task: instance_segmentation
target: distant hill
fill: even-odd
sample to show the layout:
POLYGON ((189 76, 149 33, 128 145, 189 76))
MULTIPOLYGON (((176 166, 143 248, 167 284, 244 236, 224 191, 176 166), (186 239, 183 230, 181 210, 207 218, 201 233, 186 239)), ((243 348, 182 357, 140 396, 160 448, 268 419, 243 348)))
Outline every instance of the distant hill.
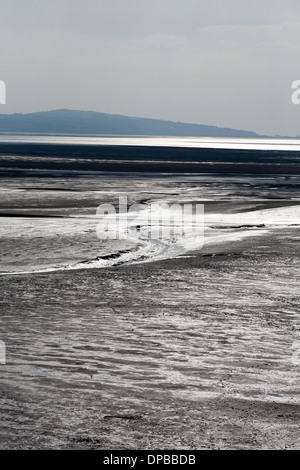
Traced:
POLYGON ((253 132, 220 127, 169 121, 145 118, 132 117, 89 111, 81 111, 75 110, 61 109, 56 110, 26 114, 0 114, 0 133, 28 133, 47 134, 51 133, 58 134, 93 134, 116 135, 145 135, 168 136, 223 137, 261 137, 253 132))

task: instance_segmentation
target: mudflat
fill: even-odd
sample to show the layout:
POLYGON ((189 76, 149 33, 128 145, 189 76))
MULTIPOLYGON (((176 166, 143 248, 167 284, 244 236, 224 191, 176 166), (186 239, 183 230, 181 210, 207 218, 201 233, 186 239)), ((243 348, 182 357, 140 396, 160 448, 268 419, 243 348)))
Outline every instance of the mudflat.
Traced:
MULTIPOLYGON (((285 176, 271 178, 225 177, 135 177, 38 177, 2 176, 1 223, 1 339, 6 345, 6 364, 1 365, 0 405, 1 411, 1 449, 299 449, 299 362, 298 358, 300 334, 299 313, 299 251, 300 229, 296 216, 299 206, 297 181, 285 176), (156 200, 204 203, 209 223, 208 233, 216 237, 202 247, 173 258, 154 261, 118 263, 118 258, 113 258, 110 266, 99 268, 76 266, 82 261, 113 254, 116 246, 102 243, 95 235, 95 211, 98 203, 116 200, 119 192, 127 193, 130 202, 148 203, 156 200), (74 264, 75 269, 63 269, 74 264)), ((129 252, 138 248, 129 240, 124 242, 129 252)))

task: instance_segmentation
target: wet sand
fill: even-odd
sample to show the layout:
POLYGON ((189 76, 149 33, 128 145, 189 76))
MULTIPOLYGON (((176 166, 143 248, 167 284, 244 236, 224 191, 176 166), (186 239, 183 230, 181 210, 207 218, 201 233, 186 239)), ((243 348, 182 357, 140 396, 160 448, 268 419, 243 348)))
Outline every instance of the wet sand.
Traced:
MULTIPOLYGON (((0 402, 1 414, 0 448, 9 449, 298 449, 300 444, 299 429, 300 408, 299 393, 300 366, 297 361, 297 342, 300 338, 299 305, 299 253, 300 227, 294 224, 274 227, 255 237, 256 227, 243 228, 254 234, 244 239, 209 245, 173 259, 99 269, 85 269, 44 273, 12 274, 24 266, 58 262, 64 255, 70 263, 82 260, 84 255, 94 256, 106 248, 101 246, 90 226, 83 232, 60 233, 47 239, 33 231, 26 237, 17 232, 1 239, 1 251, 7 253, 1 269, 11 269, 12 273, 1 277, 1 338, 7 346, 7 364, 1 366, 0 402)), ((283 178, 274 192, 275 182, 217 181, 135 178, 126 186, 124 179, 53 179, 20 178, 1 179, 3 189, 0 210, 4 224, 13 213, 21 228, 20 210, 24 217, 50 215, 63 217, 93 214, 98 203, 116 196, 120 190, 127 191, 131 202, 151 201, 156 199, 205 202, 209 213, 236 213, 299 204, 296 186, 283 178)))
POLYGON ((300 229, 279 231, 261 242, 256 238, 194 254, 187 258, 179 258, 160 262, 105 269, 6 277, 1 279, 3 314, 8 355, 7 366, 1 366, 1 447, 8 449, 86 449, 295 449, 299 448, 299 367, 292 364, 293 344, 299 337, 299 252, 295 252, 295 235, 300 239, 300 229))

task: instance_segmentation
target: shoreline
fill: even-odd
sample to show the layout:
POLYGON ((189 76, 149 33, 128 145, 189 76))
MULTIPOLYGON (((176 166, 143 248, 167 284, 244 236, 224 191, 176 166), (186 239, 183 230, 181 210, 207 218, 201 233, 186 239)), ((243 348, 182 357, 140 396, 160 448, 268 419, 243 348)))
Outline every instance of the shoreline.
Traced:
MULTIPOLYGON (((277 204, 257 203, 251 205, 248 201, 248 209, 241 205, 242 212, 238 210, 238 205, 230 204, 231 211, 221 212, 214 205, 210 207, 210 211, 205 212, 202 237, 199 233, 192 236, 180 238, 175 243, 171 243, 166 240, 145 238, 140 236, 144 226, 140 226, 138 231, 131 228, 132 234, 126 238, 132 245, 131 249, 120 249, 116 243, 117 251, 110 254, 104 254, 91 258, 67 264, 61 259, 59 265, 27 270, 0 272, 0 276, 33 274, 38 273, 49 273, 59 271, 63 272, 90 269, 104 269, 115 266, 126 266, 134 264, 143 264, 183 256, 188 256, 194 252, 198 252, 200 257, 203 249, 214 249, 232 242, 239 243, 245 238, 262 237, 277 229, 285 230, 294 227, 300 227, 300 202, 292 201, 278 201, 277 204)), ((79 230, 78 221, 96 224, 98 218, 92 217, 83 218, 78 216, 76 217, 59 217, 59 222, 67 224, 75 222, 79 230)), ((34 228, 39 221, 48 218, 44 217, 33 216, 32 227, 34 228)), ((30 215, 22 214, 21 219, 28 225, 31 219, 30 215)), ((49 220, 58 218, 53 215, 49 220)), ((20 220, 20 213, 15 219, 20 220)))
MULTIPOLYGON (((127 240, 107 244, 97 239, 95 213, 100 204, 118 204, 119 196, 126 194, 129 206, 154 202, 207 203, 209 235, 225 237, 251 235, 239 240, 220 240, 176 257, 107 267, 21 274, 10 273, 0 277, 2 315, 0 319, 1 339, 6 344, 6 363, 1 365, 0 408, 3 418, 0 448, 7 449, 188 449, 297 449, 300 444, 298 425, 300 417, 299 369, 299 282, 300 274, 299 177, 280 174, 262 177, 258 175, 190 175, 163 177, 120 173, 114 177, 104 173, 100 177, 70 177, 63 172, 41 177, 16 173, 1 178, 1 242, 2 264, 9 269, 23 271, 60 263, 63 258, 67 265, 101 257, 114 260, 115 253, 124 255, 137 246, 127 240), (250 236, 262 230, 263 236, 250 236)), ((24 157, 28 164, 37 166, 40 160, 24 157)))

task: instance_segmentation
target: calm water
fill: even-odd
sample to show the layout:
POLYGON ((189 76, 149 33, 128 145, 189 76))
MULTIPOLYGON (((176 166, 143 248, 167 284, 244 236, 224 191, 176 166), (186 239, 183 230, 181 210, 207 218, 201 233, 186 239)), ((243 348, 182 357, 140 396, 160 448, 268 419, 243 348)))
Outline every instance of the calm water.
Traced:
POLYGON ((0 135, 0 143, 47 143, 85 145, 113 145, 136 146, 158 146, 175 147, 198 148, 250 149, 257 150, 261 149, 266 150, 281 150, 300 151, 300 139, 253 139, 231 138, 188 137, 169 137, 135 136, 68 136, 64 135, 60 136, 56 135, 0 135))

